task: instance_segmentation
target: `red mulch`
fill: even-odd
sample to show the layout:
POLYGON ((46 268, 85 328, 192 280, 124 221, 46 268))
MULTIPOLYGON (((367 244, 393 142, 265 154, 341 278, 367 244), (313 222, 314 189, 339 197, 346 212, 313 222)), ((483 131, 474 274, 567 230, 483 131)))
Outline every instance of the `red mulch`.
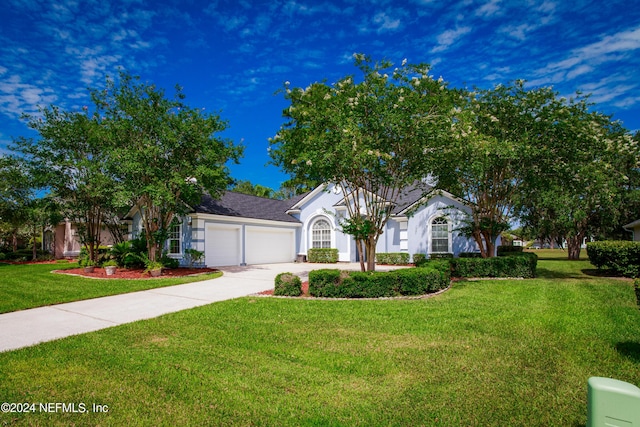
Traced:
MULTIPOLYGON (((310 282, 306 281, 302 283, 302 293, 301 297, 310 297, 309 292, 309 283, 310 282)), ((271 295, 275 294, 273 289, 270 290, 263 291, 258 294, 259 295, 271 295)))
MULTIPOLYGON (((150 274, 142 269, 129 269, 117 268, 115 275, 107 276, 104 268, 95 268, 92 273, 86 273, 83 268, 76 268, 74 269, 58 270, 57 273, 79 275, 86 277, 108 279, 142 279, 151 278, 150 274)), ((179 268, 175 269, 163 269, 162 276, 160 277, 178 277, 215 272, 220 270, 209 268, 179 268)))

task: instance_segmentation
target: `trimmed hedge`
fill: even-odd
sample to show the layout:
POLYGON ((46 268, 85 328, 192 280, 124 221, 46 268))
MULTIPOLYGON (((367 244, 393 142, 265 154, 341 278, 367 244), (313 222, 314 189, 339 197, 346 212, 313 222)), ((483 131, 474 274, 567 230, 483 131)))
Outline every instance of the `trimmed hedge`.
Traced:
POLYGON ((532 253, 513 253, 508 256, 485 258, 458 258, 450 260, 452 271, 452 276, 457 277, 516 277, 531 278, 535 277, 538 257, 532 253))
POLYGON ((482 254, 479 252, 462 252, 457 255, 461 258, 482 258, 482 254))
POLYGON ((452 253, 433 253, 429 255, 429 259, 435 260, 442 259, 450 259, 454 258, 454 254, 452 253))
POLYGON ((636 277, 640 276, 640 242, 626 241, 600 241, 598 242, 591 242, 587 243, 587 252, 590 262, 599 269, 604 268, 608 268, 612 270, 616 273, 628 277, 636 277))
POLYGON ((423 265, 427 262, 427 259, 426 254, 418 253, 414 254, 413 254, 412 258, 413 262, 416 267, 419 267, 423 265))
POLYGON ((297 276, 288 272, 277 274, 275 280, 274 295, 281 296, 300 296, 302 293, 301 283, 301 279, 297 276))
POLYGON ((522 246, 504 245, 502 246, 498 246, 497 249, 497 256, 504 256, 514 254, 518 254, 522 253, 524 248, 522 246))
POLYGON ((388 272, 376 272, 342 271, 335 269, 314 270, 309 273, 309 294, 316 297, 343 298, 373 298, 402 296, 421 295, 449 287, 450 279, 448 263, 438 263, 434 262, 426 267, 402 269, 388 272))
POLYGON ((313 248, 307 250, 307 261, 313 263, 338 263, 338 249, 334 248, 313 248))
POLYGON ((410 256, 408 253, 376 253, 376 259, 377 263, 381 264, 392 265, 405 265, 409 264, 410 256))

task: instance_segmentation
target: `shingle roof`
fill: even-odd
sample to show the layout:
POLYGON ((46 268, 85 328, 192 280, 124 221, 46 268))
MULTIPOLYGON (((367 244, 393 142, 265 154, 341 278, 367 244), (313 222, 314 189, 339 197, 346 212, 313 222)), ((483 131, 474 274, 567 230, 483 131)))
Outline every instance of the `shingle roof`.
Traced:
POLYGON ((195 208, 195 213, 203 213, 248 218, 298 223, 297 219, 286 213, 287 209, 295 203, 290 200, 276 200, 227 191, 218 199, 214 199, 206 193, 202 198, 201 204, 195 208))

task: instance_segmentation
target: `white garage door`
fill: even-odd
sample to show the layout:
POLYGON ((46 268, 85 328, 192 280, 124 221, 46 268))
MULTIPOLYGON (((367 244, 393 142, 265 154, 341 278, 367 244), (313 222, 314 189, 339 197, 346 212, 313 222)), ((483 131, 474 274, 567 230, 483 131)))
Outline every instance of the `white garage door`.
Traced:
POLYGON ((210 267, 215 266, 222 266, 239 265, 241 262, 241 230, 239 226, 210 226, 206 228, 205 245, 205 259, 206 265, 210 267))
POLYGON ((295 230, 291 229, 284 229, 260 227, 246 227, 246 260, 247 264, 258 264, 271 263, 292 262, 295 258, 295 230))

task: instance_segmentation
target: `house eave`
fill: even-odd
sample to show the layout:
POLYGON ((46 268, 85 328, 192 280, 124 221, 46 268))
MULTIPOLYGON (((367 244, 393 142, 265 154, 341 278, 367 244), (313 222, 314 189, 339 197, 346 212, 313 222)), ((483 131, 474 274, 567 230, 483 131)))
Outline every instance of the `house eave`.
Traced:
POLYGON ((640 219, 633 222, 623 226, 623 228, 628 230, 632 230, 637 227, 640 226, 640 219))
POLYGON ((191 216, 192 220, 199 219, 228 223, 237 223, 261 225, 266 225, 282 227, 297 228, 303 227, 301 222, 291 222, 261 219, 244 217, 219 215, 215 214, 199 213, 192 213, 191 216))

